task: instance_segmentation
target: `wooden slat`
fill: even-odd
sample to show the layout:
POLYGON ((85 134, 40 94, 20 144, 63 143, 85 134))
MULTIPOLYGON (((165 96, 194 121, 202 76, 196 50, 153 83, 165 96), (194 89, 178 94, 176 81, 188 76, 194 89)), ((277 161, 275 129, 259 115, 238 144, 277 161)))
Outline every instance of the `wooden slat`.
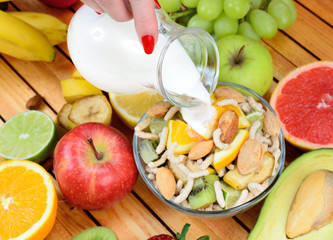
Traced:
MULTIPOLYGON (((333 29, 328 25, 319 19, 317 17, 295 2, 296 7, 298 12, 298 17, 296 23, 285 30, 285 32, 301 45, 320 59, 323 60, 328 60, 332 59, 333 46, 332 41, 333 43, 333 29)), ((292 49, 289 50, 292 52, 292 49)))
POLYGON ((333 4, 332 0, 296 0, 300 3, 313 12, 320 18, 327 22, 332 26, 333 26, 333 4))

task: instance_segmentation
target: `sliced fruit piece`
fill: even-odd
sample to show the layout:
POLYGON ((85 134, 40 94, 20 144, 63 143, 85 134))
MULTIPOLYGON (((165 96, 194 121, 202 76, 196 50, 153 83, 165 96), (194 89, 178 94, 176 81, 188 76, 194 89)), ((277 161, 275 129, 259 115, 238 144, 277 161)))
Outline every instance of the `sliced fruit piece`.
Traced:
POLYGON ((274 109, 282 124, 282 130, 286 139, 292 144, 301 149, 305 149, 309 150, 323 148, 333 148, 333 86, 332 82, 333 74, 333 62, 328 62, 320 61, 298 68, 290 73, 278 84, 273 93, 270 100, 270 104, 274 109))
POLYGON ((213 186, 207 182, 205 178, 201 177, 194 180, 194 184, 191 192, 188 198, 189 202, 190 205, 192 209, 204 208, 205 207, 216 201, 216 198, 215 191, 213 186))
MULTIPOLYGON (((250 124, 250 123, 243 112, 239 106, 230 105, 227 105, 223 106, 218 106, 216 107, 220 108, 221 114, 227 111, 233 110, 232 111, 236 112, 236 113, 239 117, 239 123, 238 128, 245 128, 251 125, 250 124)), ((223 97, 218 99, 213 103, 215 106, 216 102, 223 100, 224 99, 223 97)))
POLYGON ((162 131, 164 127, 168 127, 168 122, 166 121, 162 118, 151 117, 150 119, 149 117, 150 121, 149 129, 151 133, 157 135, 162 131))
POLYGON ((225 167, 235 160, 241 147, 245 140, 247 140, 249 136, 249 132, 247 130, 243 129, 239 129, 239 130, 237 134, 231 143, 230 143, 228 148, 223 150, 217 149, 215 151, 213 164, 215 169, 219 170, 225 167))
POLYGON ((227 209, 233 206, 235 202, 239 199, 241 192, 241 191, 236 190, 225 182, 223 181, 221 181, 221 188, 223 192, 223 195, 226 203, 226 207, 225 208, 227 209))
POLYGON ((110 229, 106 227, 100 226, 96 227, 95 227, 87 229, 74 236, 71 240, 83 240, 94 239, 113 240, 118 240, 118 239, 115 233, 110 229))
POLYGON ((232 170, 226 173, 224 177, 223 176, 223 180, 235 189, 237 190, 241 190, 246 189, 249 182, 261 183, 271 176, 273 170, 274 164, 274 157, 270 153, 266 152, 263 157, 263 161, 258 170, 256 173, 251 173, 247 175, 241 175, 239 172, 237 167, 236 167, 232 170))
POLYGON ((214 186, 214 182, 217 181, 219 181, 219 176, 215 174, 211 174, 204 177, 208 184, 212 185, 213 186, 214 186))
POLYGON ((158 159, 159 157, 155 150, 151 141, 147 139, 143 139, 145 140, 139 142, 138 147, 139 153, 143 161, 147 164, 150 162, 151 162, 158 159))
MULTIPOLYGON (((262 208, 258 219, 247 240, 288 240, 286 233, 287 219, 297 192, 301 190, 301 185, 305 182, 307 177, 318 171, 326 170, 332 173, 333 171, 333 149, 320 149, 305 153, 290 163, 284 170, 273 188, 267 197, 262 208)), ((330 197, 331 200, 325 202, 330 204, 321 205, 328 212, 318 216, 319 217, 324 217, 328 213, 332 218, 332 212, 327 210, 332 208, 332 199, 328 193, 332 191, 332 179, 329 181, 326 189, 320 193, 321 197, 317 196, 313 191, 312 180, 306 188, 305 193, 312 194, 311 199, 307 198, 302 198, 300 203, 304 202, 307 206, 311 206, 312 199, 317 207, 316 201, 324 195, 326 197, 330 197)), ((296 238, 298 240, 327 239, 331 239, 333 235, 333 222, 331 217, 330 222, 316 230, 313 230, 303 235, 296 238)), ((312 210, 303 210, 305 215, 308 216, 313 213, 312 210)))
POLYGON ((109 125, 111 124, 112 110, 110 105, 107 99, 104 95, 90 95, 92 96, 87 96, 80 99, 74 102, 71 110, 68 117, 68 123, 71 129, 78 125, 83 123, 90 122, 98 122, 103 123, 109 125))
POLYGON ((259 111, 254 111, 246 115, 247 120, 249 121, 251 125, 256 121, 259 121, 261 123, 259 129, 258 127, 257 132, 260 132, 262 130, 263 124, 263 113, 259 111))
POLYGON ((169 128, 167 143, 167 149, 169 149, 171 144, 175 142, 179 143, 175 150, 176 155, 177 154, 187 154, 194 145, 194 144, 203 140, 204 140, 202 137, 184 122, 179 120, 170 120, 168 124, 168 130, 169 128))
POLYGON ((0 156, 6 159, 25 159, 40 163, 47 158, 53 150, 56 144, 57 137, 55 124, 51 118, 43 112, 33 110, 30 111, 19 113, 10 118, 0 129, 0 156))
POLYGON ((72 104, 70 103, 66 103, 62 108, 57 115, 57 120, 60 126, 66 129, 66 130, 70 130, 71 129, 68 123, 68 117, 70 112, 72 108, 72 104))
POLYGON ((8 160, 0 163, 0 239, 44 239, 50 232, 55 222, 57 210, 57 196, 53 182, 49 174, 39 164, 25 160, 8 160))
POLYGON ((157 91, 145 91, 140 93, 128 95, 109 94, 112 106, 119 117, 128 127, 132 129, 136 126, 140 119, 150 106, 155 103, 164 99, 157 91))
POLYGON ((60 81, 61 86, 64 98, 65 98, 66 102, 68 102, 72 103, 81 98, 85 96, 102 94, 102 91, 84 79, 76 78, 71 78, 69 79, 65 79, 60 81))

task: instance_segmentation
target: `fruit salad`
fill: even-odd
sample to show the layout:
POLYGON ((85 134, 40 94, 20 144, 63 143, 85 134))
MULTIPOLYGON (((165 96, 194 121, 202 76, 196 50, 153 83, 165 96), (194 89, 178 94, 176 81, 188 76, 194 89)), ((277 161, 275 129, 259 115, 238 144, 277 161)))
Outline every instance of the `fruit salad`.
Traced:
POLYGON ((215 91, 211 98, 211 105, 203 105, 196 109, 183 109, 164 101, 157 102, 148 109, 146 118, 135 127, 135 134, 138 138, 138 152, 145 164, 145 172, 147 177, 158 191, 168 200, 187 208, 206 211, 211 211, 227 209, 240 205, 254 198, 260 194, 267 188, 279 169, 281 153, 280 138, 280 124, 278 118, 263 104, 257 101, 251 96, 245 96, 233 88, 220 85, 215 91), (202 117, 192 113, 200 110, 202 117))

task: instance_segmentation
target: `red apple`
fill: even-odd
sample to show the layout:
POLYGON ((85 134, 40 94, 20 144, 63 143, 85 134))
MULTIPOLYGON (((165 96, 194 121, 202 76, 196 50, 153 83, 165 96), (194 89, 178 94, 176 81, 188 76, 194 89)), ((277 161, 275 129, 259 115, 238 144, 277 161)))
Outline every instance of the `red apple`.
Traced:
POLYGON ((105 209, 110 207, 118 202, 123 198, 132 190, 137 179, 138 173, 134 159, 131 145, 124 135, 114 128, 101 123, 84 123, 74 128, 62 137, 55 148, 54 155, 54 171, 61 191, 68 202, 80 208, 90 210, 105 209))
POLYGON ((72 5, 78 1, 76 0, 40 0, 40 1, 49 6, 53 7, 66 8, 72 5))

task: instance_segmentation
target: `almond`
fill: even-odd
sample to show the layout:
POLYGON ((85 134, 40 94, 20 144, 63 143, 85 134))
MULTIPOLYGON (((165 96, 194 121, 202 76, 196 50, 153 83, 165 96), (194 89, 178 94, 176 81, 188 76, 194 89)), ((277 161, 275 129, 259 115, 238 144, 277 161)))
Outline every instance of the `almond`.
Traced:
POLYGON ((245 97, 240 93, 236 90, 232 88, 223 86, 222 87, 218 87, 215 91, 214 94, 217 99, 223 97, 225 99, 233 99, 237 100, 238 103, 245 102, 245 97))
POLYGON ((280 132, 280 128, 281 128, 279 119, 277 117, 274 113, 270 111, 267 111, 263 113, 263 130, 267 133, 272 136, 279 136, 280 132))
POLYGON ((160 102, 157 102, 151 106, 149 108, 147 111, 147 115, 151 117, 154 117, 163 118, 165 115, 169 110, 172 106, 172 104, 168 102, 162 101, 158 101, 160 102))
POLYGON ((42 99, 41 95, 38 94, 34 96, 29 99, 26 104, 26 108, 30 110, 35 110, 39 108, 40 104, 41 104, 43 99, 42 99))
POLYGON ((237 160, 237 164, 238 172, 242 175, 246 175, 255 172, 260 166, 263 160, 264 150, 262 144, 254 140, 250 139, 247 139, 243 144, 240 149, 237 160))
POLYGON ((237 133, 238 129, 239 120, 238 116, 234 111, 230 110, 223 113, 220 118, 218 124, 218 128, 220 128, 221 132, 220 138, 223 143, 231 143, 237 133))
POLYGON ((161 167, 157 169, 156 176, 156 182, 158 190, 159 190, 164 197, 168 200, 170 200, 175 193, 176 189, 176 181, 174 176, 171 170, 165 167, 161 167))
POLYGON ((210 153, 214 146, 214 141, 212 140, 205 140, 207 141, 202 141, 195 144, 190 150, 188 156, 189 159, 193 160, 197 160, 205 156, 209 153, 210 153))

